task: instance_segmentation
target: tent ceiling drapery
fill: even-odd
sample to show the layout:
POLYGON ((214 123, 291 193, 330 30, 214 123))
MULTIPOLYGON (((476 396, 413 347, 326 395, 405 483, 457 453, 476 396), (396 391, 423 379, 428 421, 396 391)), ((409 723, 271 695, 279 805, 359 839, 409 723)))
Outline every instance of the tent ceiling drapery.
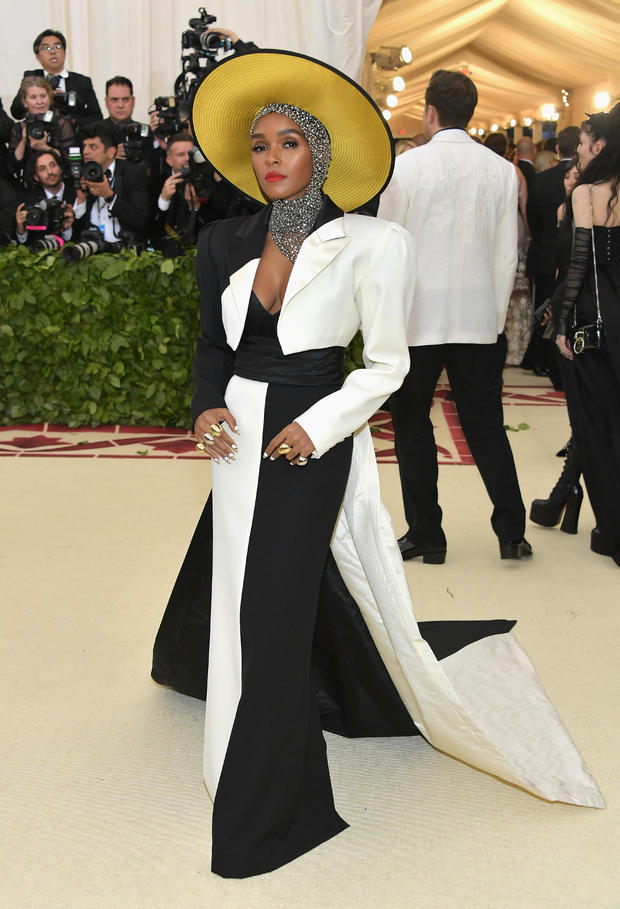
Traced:
MULTIPOLYGON (((432 74, 438 68, 457 69, 467 67, 478 88, 479 102, 474 119, 483 125, 525 115, 536 116, 542 104, 552 103, 560 110, 562 87, 570 91, 610 80, 620 89, 620 0, 458 0, 384 0, 368 40, 368 51, 375 51, 381 46, 409 46, 414 53, 413 63, 398 71, 406 81, 406 89, 398 94, 398 107, 393 113, 391 124, 395 133, 404 128, 407 133, 422 119, 424 87, 432 74)), ((375 97, 371 67, 367 65, 364 75, 364 85, 375 97)))

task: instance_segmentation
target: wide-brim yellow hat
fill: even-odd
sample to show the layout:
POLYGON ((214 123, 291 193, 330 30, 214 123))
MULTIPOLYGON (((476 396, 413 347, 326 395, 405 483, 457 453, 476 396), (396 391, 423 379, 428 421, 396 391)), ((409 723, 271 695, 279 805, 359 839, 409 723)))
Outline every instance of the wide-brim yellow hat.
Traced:
POLYGON ((393 153, 390 131, 378 107, 360 86, 338 70, 314 58, 281 50, 260 50, 255 52, 227 58, 207 74, 196 92, 192 113, 193 132, 200 149, 216 171, 247 195, 262 202, 268 201, 261 190, 251 163, 250 130, 257 113, 269 103, 287 103, 306 110, 322 122, 330 134, 332 159, 323 191, 343 210, 349 211, 363 205, 383 189, 392 175, 393 153))

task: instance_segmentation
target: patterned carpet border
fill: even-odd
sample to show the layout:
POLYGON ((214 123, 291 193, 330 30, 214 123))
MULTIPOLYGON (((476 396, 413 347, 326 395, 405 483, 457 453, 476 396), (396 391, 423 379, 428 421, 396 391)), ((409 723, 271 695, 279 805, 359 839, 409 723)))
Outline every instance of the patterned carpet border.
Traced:
MULTIPOLYGON (((42 423, 0 427, 0 457, 79 457, 127 459, 140 457, 174 459, 204 458, 196 449, 192 433, 183 429, 148 427, 109 426, 69 428, 58 424, 42 423)), ((446 400, 447 386, 438 386, 431 411, 440 465, 470 466, 474 463, 463 435, 454 402, 446 400)), ((565 406, 564 394, 544 386, 504 386, 503 399, 504 406, 565 406)), ((390 413, 382 409, 369 421, 378 463, 396 464, 394 434, 390 413)))

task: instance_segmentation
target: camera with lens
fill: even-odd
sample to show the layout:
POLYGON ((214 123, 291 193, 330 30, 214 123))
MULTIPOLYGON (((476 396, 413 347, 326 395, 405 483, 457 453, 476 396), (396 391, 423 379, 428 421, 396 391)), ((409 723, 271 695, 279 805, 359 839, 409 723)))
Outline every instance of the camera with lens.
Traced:
POLYGON ((188 23, 189 29, 183 32, 181 36, 181 43, 184 50, 194 49, 198 51, 207 51, 216 52, 221 47, 232 48, 232 42, 228 39, 223 39, 218 35, 214 33, 210 34, 204 34, 216 20, 216 16, 208 14, 205 8, 199 7, 199 17, 190 19, 188 23))
POLYGON ((94 161, 86 162, 83 159, 81 148, 77 146, 73 146, 69 148, 68 154, 70 186, 75 190, 80 189, 82 179, 92 182, 97 183, 103 182, 103 178, 104 174, 101 165, 94 161))
POLYGON ((206 33, 216 20, 216 16, 208 14, 204 7, 199 7, 199 17, 190 19, 188 24, 190 28, 181 34, 182 58, 182 71, 175 83, 175 94, 179 97, 191 99, 202 79, 216 64, 216 58, 220 50, 228 51, 232 49, 234 43, 228 38, 224 38, 216 33, 206 33))
POLYGON ((44 199, 25 205, 25 211, 26 215, 25 226, 27 230, 45 230, 50 233, 61 234, 66 207, 66 203, 54 198, 54 199, 44 199))
POLYGON ((178 185, 177 191, 183 191, 183 187, 186 183, 190 183, 199 199, 207 199, 213 192, 215 185, 215 181, 213 175, 213 168, 208 164, 198 148, 194 148, 190 154, 190 164, 179 171, 182 181, 178 185))
POLYGON ((183 130, 183 125, 189 118, 189 110, 185 111, 183 102, 173 96, 160 96, 155 98, 149 113, 157 111, 160 123, 154 128, 154 135, 158 138, 164 140, 183 130))
POLYGON ((145 141, 148 140, 150 132, 148 125, 137 122, 132 122, 123 124, 115 124, 119 133, 121 142, 124 146, 126 159, 136 164, 142 164, 145 160, 145 141))
POLYGON ((45 249, 53 250, 62 248, 63 244, 62 233, 66 207, 66 203, 54 198, 48 200, 44 199, 25 205, 25 229, 30 232, 31 237, 37 236, 33 243, 29 244, 30 248, 34 251, 45 249))
POLYGON ((59 116, 75 119, 78 115, 82 106, 80 99, 75 91, 69 91, 67 92, 56 90, 54 94, 54 108, 59 116))
POLYGON ((107 245, 102 232, 97 228, 90 228, 82 232, 80 242, 64 246, 63 251, 63 256, 67 263, 73 263, 79 261, 97 253, 103 252, 107 245))
POLYGON ((58 147, 59 143, 59 139, 58 122, 56 116, 51 109, 42 114, 27 114, 25 118, 26 134, 28 137, 36 140, 47 139, 48 144, 53 147, 58 147))

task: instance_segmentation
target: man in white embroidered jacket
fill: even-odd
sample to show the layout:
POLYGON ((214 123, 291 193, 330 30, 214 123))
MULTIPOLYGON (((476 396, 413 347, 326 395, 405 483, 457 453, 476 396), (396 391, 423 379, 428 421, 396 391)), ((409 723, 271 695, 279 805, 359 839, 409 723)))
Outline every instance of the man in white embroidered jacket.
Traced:
POLYGON ((425 96, 424 127, 429 143, 398 156, 392 180, 381 198, 379 216, 406 226, 416 241, 418 263, 415 297, 408 328, 411 369, 400 390, 391 399, 397 451, 408 531, 398 542, 404 559, 422 556, 425 562, 440 564, 445 561, 446 544, 437 492, 438 467, 433 428, 429 414, 435 387, 443 365, 447 370, 464 434, 493 504, 492 526, 499 540, 501 558, 519 558, 532 554, 531 546, 524 540, 525 514, 512 454, 503 426, 501 375, 505 352, 503 331, 517 260, 517 180, 513 166, 470 138, 466 130, 478 100, 474 83, 462 73, 440 70, 431 77, 425 96))

